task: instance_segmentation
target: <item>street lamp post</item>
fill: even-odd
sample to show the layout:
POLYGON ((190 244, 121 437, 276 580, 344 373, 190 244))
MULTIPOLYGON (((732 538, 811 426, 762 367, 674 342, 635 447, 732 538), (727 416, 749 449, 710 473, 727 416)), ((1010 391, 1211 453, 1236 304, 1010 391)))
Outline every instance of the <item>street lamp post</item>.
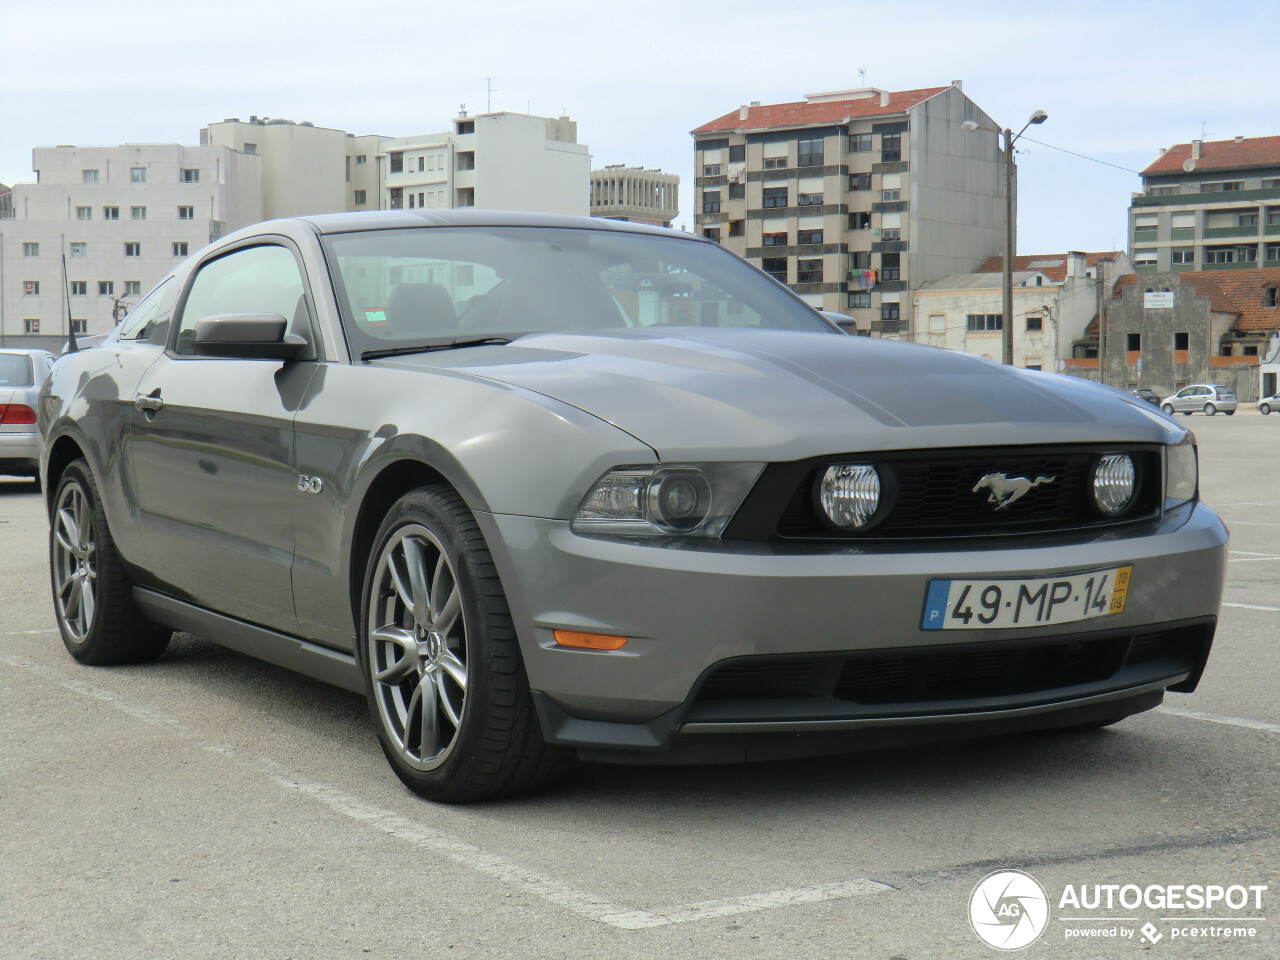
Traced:
POLYGON ((974 121, 964 121, 962 127, 971 132, 982 130, 999 134, 1003 137, 1004 225, 1002 295, 1002 318, 1003 364, 1013 365, 1012 259, 1014 255, 1015 206, 1013 196, 1013 146, 1029 126, 1042 123, 1049 117, 1044 110, 1036 110, 1016 136, 1010 128, 1002 129, 981 125, 974 121))

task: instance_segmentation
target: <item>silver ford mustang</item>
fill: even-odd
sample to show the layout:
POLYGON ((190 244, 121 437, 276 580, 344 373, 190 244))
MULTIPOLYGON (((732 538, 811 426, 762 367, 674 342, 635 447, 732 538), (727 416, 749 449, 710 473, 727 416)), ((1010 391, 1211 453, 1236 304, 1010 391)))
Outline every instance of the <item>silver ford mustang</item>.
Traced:
POLYGON ((91 665, 156 658, 179 629, 367 695, 384 753, 403 782, 425 797, 454 802, 521 793, 545 783, 569 760, 696 762, 799 756, 931 738, 1104 725, 1159 704, 1166 690, 1193 691, 1205 666, 1219 610, 1228 532, 1198 498, 1194 437, 1140 400, 1076 380, 1007 368, 947 350, 846 336, 780 285, 713 243, 669 231, 597 220, 519 214, 398 212, 313 217, 260 224, 215 242, 162 280, 101 345, 60 358, 39 400, 54 605, 67 650, 91 665))

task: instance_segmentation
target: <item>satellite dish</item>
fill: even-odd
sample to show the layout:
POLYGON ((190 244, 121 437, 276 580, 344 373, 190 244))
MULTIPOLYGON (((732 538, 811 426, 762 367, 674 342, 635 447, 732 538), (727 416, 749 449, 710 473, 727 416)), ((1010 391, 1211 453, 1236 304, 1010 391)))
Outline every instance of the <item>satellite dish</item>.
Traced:
POLYGON ((1182 165, 1183 172, 1189 173, 1193 172, 1196 166, 1195 159, 1187 158, 1182 165))

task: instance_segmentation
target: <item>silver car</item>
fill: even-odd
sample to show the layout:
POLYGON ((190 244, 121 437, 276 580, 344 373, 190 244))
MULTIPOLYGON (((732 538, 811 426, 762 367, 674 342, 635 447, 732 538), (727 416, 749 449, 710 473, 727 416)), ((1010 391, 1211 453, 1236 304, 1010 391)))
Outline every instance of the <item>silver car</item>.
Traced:
POLYGON ((1188 416, 1196 412, 1202 412, 1210 417, 1221 411, 1228 416, 1233 415, 1238 407, 1237 397, 1231 388, 1214 384, 1191 384, 1164 399, 1160 407, 1167 414, 1181 413, 1188 416))
POLYGON ((38 478, 40 453, 40 445, 36 427, 36 411, 39 386, 51 368, 55 359, 49 352, 37 349, 0 349, 0 475, 17 475, 38 478))
POLYGON ((464 801, 525 792, 547 782, 573 756, 597 761, 704 762, 818 754, 933 738, 1109 724, 1197 686, 1216 630, 1228 532, 1198 497, 1195 438, 1139 399, 1078 380, 1005 367, 958 352, 842 334, 782 286, 716 244, 673 231, 592 219, 471 211, 395 211, 266 222, 221 239, 166 276, 102 345, 60 358, 41 398, 54 608, 67 650, 85 664, 155 659, 180 629, 365 694, 385 757, 409 788, 438 801, 464 801))
POLYGON ((1268 397, 1264 397, 1259 400, 1257 407, 1260 413, 1264 415, 1268 415, 1273 411, 1280 411, 1280 393, 1268 397))

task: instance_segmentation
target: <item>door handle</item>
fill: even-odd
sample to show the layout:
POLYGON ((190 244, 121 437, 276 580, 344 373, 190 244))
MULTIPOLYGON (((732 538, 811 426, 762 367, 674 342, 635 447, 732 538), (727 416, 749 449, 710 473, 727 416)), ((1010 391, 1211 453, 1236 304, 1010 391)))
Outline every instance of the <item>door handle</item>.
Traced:
POLYGON ((164 401, 160 398, 160 389, 158 388, 148 395, 139 395, 135 398, 134 405, 137 410, 148 413, 153 413, 162 409, 164 405, 164 401))

